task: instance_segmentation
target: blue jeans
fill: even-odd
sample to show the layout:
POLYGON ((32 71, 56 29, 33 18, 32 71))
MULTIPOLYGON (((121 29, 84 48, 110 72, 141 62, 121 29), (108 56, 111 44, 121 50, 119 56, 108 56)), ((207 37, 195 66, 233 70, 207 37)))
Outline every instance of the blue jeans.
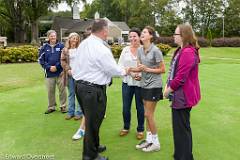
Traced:
POLYGON ((135 100, 137 112, 137 119, 138 121, 137 132, 143 132, 144 130, 144 109, 143 102, 141 98, 141 88, 136 86, 128 86, 127 83, 122 83, 122 92, 123 106, 123 110, 122 114, 123 114, 124 125, 124 129, 128 130, 130 129, 131 113, 131 106, 134 93, 135 95, 135 100))
POLYGON ((79 103, 75 101, 75 81, 70 75, 68 78, 68 115, 71 116, 82 116, 83 114, 81 109, 79 103))

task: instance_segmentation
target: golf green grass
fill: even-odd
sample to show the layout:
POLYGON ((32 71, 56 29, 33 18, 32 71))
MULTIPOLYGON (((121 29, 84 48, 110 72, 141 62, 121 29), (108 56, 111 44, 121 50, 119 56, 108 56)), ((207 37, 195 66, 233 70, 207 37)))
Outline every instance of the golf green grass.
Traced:
MULTIPOLYGON (((71 137, 79 127, 80 121, 68 120, 63 119, 66 116, 58 111, 48 115, 43 114, 47 107, 47 95, 43 72, 38 63, 29 63, 27 64, 0 64, 0 71, 0 160, 15 156, 49 156, 57 160, 81 160, 82 154, 82 139, 78 141, 72 141, 71 137)), ((239 147, 240 141, 240 110, 239 106, 240 90, 240 48, 204 48, 200 50, 201 58, 200 71, 199 75, 201 84, 202 99, 199 105, 191 111, 191 123, 193 135, 193 152, 196 160, 236 160, 240 159, 239 147)), ((107 151, 102 154, 108 156, 110 160, 171 160, 173 152, 173 144, 171 118, 171 113, 168 100, 159 101, 156 111, 155 116, 161 147, 160 152, 150 153, 144 153, 135 149, 135 145, 139 142, 135 137, 136 131, 136 113, 134 101, 132 107, 132 121, 130 133, 125 137, 119 137, 118 134, 122 126, 122 111, 121 82, 121 78, 114 78, 113 85, 107 89, 108 97, 108 102, 106 116, 101 127, 101 144, 107 145, 107 151)), ((167 69, 169 65, 170 56, 165 58, 167 69)), ((163 77, 165 85, 167 72, 163 77)))

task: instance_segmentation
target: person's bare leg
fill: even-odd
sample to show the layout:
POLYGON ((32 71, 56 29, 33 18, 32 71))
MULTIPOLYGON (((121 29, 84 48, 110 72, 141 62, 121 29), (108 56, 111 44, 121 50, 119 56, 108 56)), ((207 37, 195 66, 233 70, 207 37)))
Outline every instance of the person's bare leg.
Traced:
POLYGON ((80 125, 80 129, 86 130, 85 129, 85 117, 83 115, 82 120, 80 125))
POLYGON ((83 137, 85 133, 85 117, 83 116, 80 126, 76 133, 74 134, 72 138, 73 140, 77 140, 83 137))

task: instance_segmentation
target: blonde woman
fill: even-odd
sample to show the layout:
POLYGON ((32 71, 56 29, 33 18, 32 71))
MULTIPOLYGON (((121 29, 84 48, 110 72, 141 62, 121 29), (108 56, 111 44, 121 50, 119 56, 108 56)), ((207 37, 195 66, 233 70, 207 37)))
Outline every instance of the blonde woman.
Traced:
MULTIPOLYGON (((79 46, 80 42, 80 36, 76 33, 70 33, 66 42, 65 47, 62 52, 61 57, 61 64, 64 70, 64 85, 67 85, 68 87, 69 94, 68 97, 68 115, 64 118, 67 120, 69 120, 74 117, 75 120, 79 120, 82 116, 83 117, 83 114, 79 105, 79 103, 76 104, 75 97, 75 81, 72 76, 73 69, 72 69, 75 62, 75 60, 79 53, 77 51, 77 47, 79 46)), ((82 122, 79 133, 77 137, 77 139, 81 138, 84 134, 84 117, 82 121, 82 122)))
MULTIPOLYGON (((85 133, 85 118, 83 115, 82 121, 79 128, 75 134, 74 134, 72 138, 73 140, 77 140, 83 137, 85 133)), ((87 38, 87 37, 91 35, 91 26, 87 27, 83 35, 83 40, 87 38)))

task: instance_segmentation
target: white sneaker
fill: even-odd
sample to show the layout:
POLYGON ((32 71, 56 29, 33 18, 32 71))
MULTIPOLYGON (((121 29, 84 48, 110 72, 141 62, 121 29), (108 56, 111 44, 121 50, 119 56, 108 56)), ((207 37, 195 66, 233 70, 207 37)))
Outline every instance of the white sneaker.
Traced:
POLYGON ((157 145, 153 143, 152 143, 146 147, 142 149, 142 151, 147 152, 153 152, 161 150, 160 149, 160 145, 157 145))
POLYGON ((145 140, 142 141, 138 144, 136 145, 136 149, 142 149, 148 146, 150 143, 149 143, 145 140))
POLYGON ((84 130, 79 128, 75 134, 74 134, 72 138, 73 140, 77 140, 83 137, 85 133, 85 131, 84 130))

